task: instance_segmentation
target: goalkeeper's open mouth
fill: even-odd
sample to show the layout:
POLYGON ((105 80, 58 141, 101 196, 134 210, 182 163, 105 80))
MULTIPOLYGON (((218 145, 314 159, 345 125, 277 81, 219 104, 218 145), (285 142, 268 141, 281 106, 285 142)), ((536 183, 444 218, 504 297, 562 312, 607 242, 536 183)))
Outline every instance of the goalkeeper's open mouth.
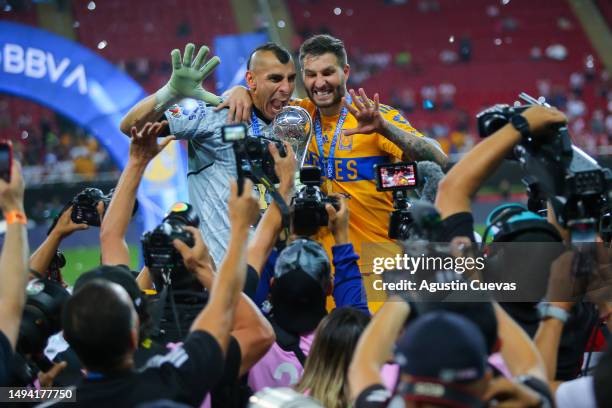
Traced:
POLYGON ((274 115, 274 116, 280 112, 284 107, 288 105, 289 101, 288 99, 284 100, 285 99, 271 99, 270 104, 271 110, 274 115))

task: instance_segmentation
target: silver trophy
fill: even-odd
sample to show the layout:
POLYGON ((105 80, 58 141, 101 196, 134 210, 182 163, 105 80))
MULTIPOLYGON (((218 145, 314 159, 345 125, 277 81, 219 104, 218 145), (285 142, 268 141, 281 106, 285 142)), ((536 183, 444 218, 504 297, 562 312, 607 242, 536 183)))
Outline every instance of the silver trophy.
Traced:
POLYGON ((296 106, 286 106, 275 116, 272 126, 272 130, 275 137, 290 144, 295 152, 299 167, 302 167, 305 159, 305 154, 311 139, 312 129, 312 120, 308 112, 303 108, 296 106))

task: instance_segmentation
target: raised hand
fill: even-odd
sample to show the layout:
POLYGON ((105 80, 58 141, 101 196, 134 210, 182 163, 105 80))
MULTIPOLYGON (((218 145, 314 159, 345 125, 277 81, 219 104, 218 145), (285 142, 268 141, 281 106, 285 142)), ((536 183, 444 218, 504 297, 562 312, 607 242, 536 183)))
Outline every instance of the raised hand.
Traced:
POLYGON ((200 270, 204 270, 211 273, 214 271, 214 261, 210 255, 209 250, 202 237, 199 229, 189 226, 185 226, 184 229, 191 233, 194 239, 194 246, 190 247, 180 240, 176 239, 173 241, 173 245, 182 256, 184 264, 188 270, 199 273, 200 270))
POLYGON ((208 62, 203 63, 209 51, 208 47, 201 46, 194 60, 193 56, 195 49, 195 45, 191 43, 186 45, 182 60, 178 49, 174 49, 171 53, 173 70, 169 82, 161 89, 156 94, 156 98, 159 105, 165 105, 168 101, 188 97, 201 100, 207 103, 216 106, 222 101, 218 96, 203 89, 202 85, 202 81, 211 74, 220 63, 220 59, 216 56, 212 57, 208 62))
POLYGON ((361 134, 382 133, 385 121, 379 109, 379 97, 378 93, 375 93, 373 103, 369 99, 364 90, 360 87, 359 92, 360 97, 358 98, 354 90, 351 89, 349 92, 355 105, 355 107, 347 103, 346 98, 343 98, 343 103, 352 115, 357 119, 358 123, 357 127, 350 129, 346 129, 343 131, 344 135, 349 136, 355 134, 361 134))
POLYGON ((553 107, 547 107, 536 105, 534 105, 521 114, 528 121, 531 134, 536 135, 540 134, 545 135, 548 131, 553 130, 562 125, 567 123, 567 118, 565 114, 553 107))
POLYGON ((328 214, 328 226, 334 237, 337 245, 344 244, 349 242, 349 214, 347 198, 341 194, 337 193, 331 193, 328 197, 336 197, 339 208, 337 211, 332 204, 326 204, 325 208, 328 214))
MULTIPOLYGON (((56 234, 62 239, 70 235, 76 231, 88 229, 89 226, 86 224, 78 224, 73 222, 71 218, 73 207, 71 206, 63 212, 58 219, 56 224, 50 234, 56 234)), ((103 205, 102 201, 97 205, 103 205)))
POLYGON ((172 135, 162 138, 158 145, 157 139, 163 129, 168 125, 168 121, 161 121, 163 122, 153 124, 149 122, 144 126, 139 133, 135 127, 131 127, 130 159, 137 161, 138 163, 146 165, 172 141, 176 138, 172 135))
POLYGON ((227 119, 227 123, 231 124, 249 122, 251 121, 251 114, 253 103, 249 92, 244 86, 236 86, 225 93, 224 92, 225 100, 215 108, 215 111, 219 111, 225 108, 229 108, 227 119))
POLYGON ((238 231, 247 229, 256 222, 259 216, 259 206, 258 202, 253 196, 253 182, 249 179, 245 179, 243 187, 242 194, 238 196, 238 187, 236 182, 232 181, 230 184, 230 196, 228 204, 230 221, 232 230, 238 231))
POLYGON ((4 212, 12 211, 15 210, 23 212, 23 202, 25 186, 22 176, 21 166, 19 162, 13 159, 11 173, 11 179, 9 184, 4 179, 0 179, 0 209, 4 212))
POLYGON ((286 153, 285 157, 281 157, 277 147, 274 143, 269 143, 269 150, 274 160, 274 169, 276 174, 279 179, 281 194, 289 193, 294 188, 295 182, 295 175, 297 164, 296 157, 291 145, 287 142, 283 142, 286 153))

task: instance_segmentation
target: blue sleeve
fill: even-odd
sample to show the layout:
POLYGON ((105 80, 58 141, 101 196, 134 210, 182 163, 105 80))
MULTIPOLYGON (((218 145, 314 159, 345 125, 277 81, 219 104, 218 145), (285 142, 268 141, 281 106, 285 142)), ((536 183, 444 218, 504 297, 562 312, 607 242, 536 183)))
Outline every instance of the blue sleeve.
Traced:
POLYGON ((333 295, 336 307, 352 307, 370 315, 367 303, 366 293, 361 274, 357 263, 359 256, 355 253, 352 243, 332 247, 333 261, 335 270, 333 295))
POLYGON ((278 251, 275 249, 273 249, 265 264, 260 276, 258 285, 255 296, 253 300, 260 309, 264 301, 268 299, 268 297, 270 290, 270 281, 274 275, 274 267, 276 263, 278 256, 278 251))

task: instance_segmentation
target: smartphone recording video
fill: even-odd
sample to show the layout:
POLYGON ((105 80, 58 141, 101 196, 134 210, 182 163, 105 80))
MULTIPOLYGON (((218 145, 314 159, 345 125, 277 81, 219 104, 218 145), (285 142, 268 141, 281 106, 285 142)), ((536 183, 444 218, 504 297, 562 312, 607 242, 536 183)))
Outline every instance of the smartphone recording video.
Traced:
POLYGON ((11 178, 11 168, 13 156, 12 145, 11 141, 2 141, 0 144, 0 178, 9 183, 11 178))
POLYGON ((417 188, 417 167, 415 162, 402 162, 375 166, 375 169, 377 181, 377 190, 380 191, 407 190, 417 188))

